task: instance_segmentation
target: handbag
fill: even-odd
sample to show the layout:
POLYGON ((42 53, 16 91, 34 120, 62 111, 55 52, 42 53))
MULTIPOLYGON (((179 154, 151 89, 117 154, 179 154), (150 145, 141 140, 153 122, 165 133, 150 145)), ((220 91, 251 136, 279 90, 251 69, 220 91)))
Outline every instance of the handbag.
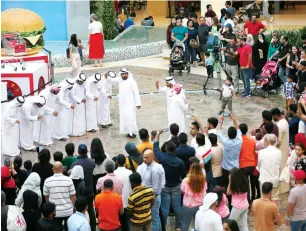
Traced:
POLYGON ((190 47, 194 48, 198 48, 199 46, 199 44, 196 40, 192 39, 191 39, 189 43, 190 47))

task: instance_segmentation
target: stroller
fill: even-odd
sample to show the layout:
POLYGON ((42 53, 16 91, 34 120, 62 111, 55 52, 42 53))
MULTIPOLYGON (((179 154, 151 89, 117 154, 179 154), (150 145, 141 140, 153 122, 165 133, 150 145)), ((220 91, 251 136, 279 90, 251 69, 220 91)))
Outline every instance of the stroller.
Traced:
POLYGON ((266 98, 268 98, 269 94, 269 91, 274 90, 276 90, 276 93, 278 93, 278 89, 281 85, 281 82, 278 76, 278 70, 277 72, 278 63, 274 61, 268 61, 264 66, 260 75, 255 76, 255 79, 256 83, 255 87, 251 92, 251 96, 256 96, 260 95, 266 98), (258 89, 262 89, 262 92, 259 92, 258 89))
POLYGON ((182 72, 183 70, 187 70, 188 73, 190 73, 190 66, 185 56, 185 45, 182 43, 175 43, 171 51, 170 58, 169 74, 170 74, 174 72, 174 70, 178 70, 179 71, 179 75, 182 76, 182 72))

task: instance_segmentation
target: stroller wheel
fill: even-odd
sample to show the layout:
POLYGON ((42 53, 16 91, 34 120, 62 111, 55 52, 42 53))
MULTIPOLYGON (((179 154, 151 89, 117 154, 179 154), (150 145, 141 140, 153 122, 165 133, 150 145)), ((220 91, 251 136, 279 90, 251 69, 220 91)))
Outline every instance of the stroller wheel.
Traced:
POLYGON ((191 67, 189 66, 191 65, 187 66, 187 72, 190 73, 191 67))
POLYGON ((180 70, 179 73, 180 76, 182 76, 182 70, 180 70))
POLYGON ((168 72, 169 74, 173 72, 173 68, 171 67, 170 66, 168 72))
POLYGON ((4 68, 6 66, 3 64, 2 63, 1 68, 4 68))
POLYGON ((251 96, 257 96, 258 94, 258 92, 254 90, 252 91, 251 92, 251 96))
POLYGON ((17 71, 17 67, 14 67, 14 71, 17 71))
POLYGON ((268 91, 264 91, 264 94, 263 94, 265 98, 268 98, 269 94, 268 91))

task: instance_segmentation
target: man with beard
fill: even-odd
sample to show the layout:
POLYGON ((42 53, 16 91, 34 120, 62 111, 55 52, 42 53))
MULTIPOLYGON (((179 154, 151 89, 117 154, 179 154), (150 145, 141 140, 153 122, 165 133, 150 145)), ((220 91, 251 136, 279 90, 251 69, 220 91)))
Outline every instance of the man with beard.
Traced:
POLYGON ((101 87, 99 83, 100 80, 101 82, 101 76, 98 72, 88 78, 86 82, 85 89, 86 103, 85 107, 86 107, 85 113, 86 121, 86 130, 89 132, 95 132, 98 130, 97 119, 97 110, 98 92, 101 87))
POLYGON ((111 80, 113 82, 119 84, 119 100, 120 122, 120 134, 127 134, 126 136, 129 138, 135 138, 138 131, 136 120, 136 109, 141 109, 141 102, 140 98, 139 91, 137 84, 133 77, 132 73, 125 68, 120 70, 118 77, 111 80))
POLYGON ((56 99, 58 115, 56 118, 52 137, 58 140, 65 141, 69 138, 68 133, 68 123, 69 119, 67 115, 68 109, 70 109, 70 107, 73 111, 75 107, 75 105, 69 102, 69 96, 73 87, 74 83, 73 79, 69 78, 66 78, 60 83, 61 89, 56 99))
POLYGON ((7 104, 3 117, 4 117, 4 121, 2 129, 2 155, 13 156, 19 155, 20 151, 18 147, 19 143, 19 134, 18 127, 20 123, 19 117, 20 113, 20 108, 26 100, 21 96, 19 96, 7 104))
POLYGON ((58 114, 59 113, 55 110, 56 106, 56 97, 60 90, 60 86, 58 85, 51 85, 53 86, 48 86, 38 94, 46 99, 46 105, 44 108, 43 117, 40 121, 36 121, 34 124, 34 141, 39 144, 37 145, 52 146, 53 143, 52 136, 52 135, 54 127, 55 118, 58 114))
POLYGON ((79 76, 74 79, 75 83, 71 91, 70 97, 72 102, 75 104, 75 109, 70 113, 71 123, 69 123, 69 135, 72 136, 81 136, 85 134, 86 132, 85 110, 85 105, 86 101, 85 94, 85 85, 86 77, 84 73, 80 73, 79 76))

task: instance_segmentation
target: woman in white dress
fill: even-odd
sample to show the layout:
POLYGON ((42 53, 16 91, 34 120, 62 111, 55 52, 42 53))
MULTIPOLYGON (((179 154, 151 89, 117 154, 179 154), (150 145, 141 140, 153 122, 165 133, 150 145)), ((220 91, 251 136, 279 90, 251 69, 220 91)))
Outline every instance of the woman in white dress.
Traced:
POLYGON ((174 123, 176 123, 179 127, 179 131, 180 133, 185 132, 186 134, 186 119, 185 112, 186 112, 188 108, 188 104, 187 104, 184 99, 186 99, 179 94, 181 94, 182 86, 181 84, 175 84, 173 88, 173 93, 174 93, 170 98, 170 118, 171 124, 174 123))

